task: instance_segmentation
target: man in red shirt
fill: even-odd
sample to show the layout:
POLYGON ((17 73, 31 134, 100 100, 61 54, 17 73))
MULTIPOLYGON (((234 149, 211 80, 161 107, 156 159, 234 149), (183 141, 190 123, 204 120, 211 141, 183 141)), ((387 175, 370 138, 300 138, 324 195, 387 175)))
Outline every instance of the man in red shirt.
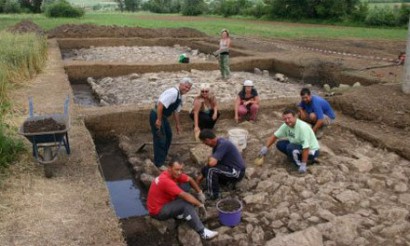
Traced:
POLYGON ((218 235, 218 232, 210 230, 204 227, 194 207, 195 206, 205 209, 203 204, 205 201, 205 197, 202 191, 197 184, 194 179, 183 173, 183 163, 177 160, 172 160, 168 165, 168 169, 164 171, 152 181, 148 194, 147 202, 147 206, 150 216, 159 220, 166 220, 171 218, 178 219, 182 219, 186 220, 191 228, 198 232, 203 239, 211 239, 218 235), (189 193, 181 189, 180 184, 189 183, 198 193, 199 200, 197 199, 189 193))

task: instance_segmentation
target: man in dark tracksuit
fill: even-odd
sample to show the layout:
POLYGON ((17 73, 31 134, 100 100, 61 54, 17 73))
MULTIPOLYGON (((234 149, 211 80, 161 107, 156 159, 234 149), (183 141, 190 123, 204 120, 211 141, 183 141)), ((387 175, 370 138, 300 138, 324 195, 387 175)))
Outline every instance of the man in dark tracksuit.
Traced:
POLYGON ((198 185, 204 178, 206 179, 207 193, 209 199, 214 200, 219 198, 219 184, 234 184, 240 181, 243 177, 245 173, 245 163, 240 153, 235 145, 227 139, 221 138, 217 138, 213 132, 209 129, 202 129, 198 138, 206 145, 212 147, 212 154, 209 158, 207 165, 202 169, 201 174, 197 179, 198 185))
POLYGON ((179 119, 179 112, 182 106, 182 95, 188 93, 192 86, 191 78, 183 78, 178 87, 173 87, 166 90, 161 94, 155 107, 150 113, 150 124, 153 137, 154 157, 154 163, 158 168, 164 165, 172 140, 172 130, 169 123, 167 118, 173 113, 176 124, 176 129, 178 134, 181 129, 179 119))

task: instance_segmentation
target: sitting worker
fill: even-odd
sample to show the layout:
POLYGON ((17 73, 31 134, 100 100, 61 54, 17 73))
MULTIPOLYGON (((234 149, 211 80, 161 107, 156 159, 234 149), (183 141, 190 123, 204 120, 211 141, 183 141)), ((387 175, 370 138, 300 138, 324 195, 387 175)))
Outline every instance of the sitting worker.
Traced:
POLYGON ((205 129, 213 129, 214 126, 220 114, 219 113, 217 107, 217 103, 216 99, 214 95, 210 89, 210 85, 208 83, 204 83, 200 85, 200 91, 199 95, 195 97, 193 104, 193 108, 190 114, 191 119, 193 119, 194 123, 194 132, 196 137, 199 136, 200 130, 205 129))
POLYGON ((319 96, 315 95, 311 95, 311 91, 307 88, 303 88, 300 93, 302 101, 298 104, 299 108, 300 119, 306 122, 311 124, 314 132, 319 140, 323 134, 322 128, 329 125, 335 120, 335 114, 333 110, 328 101, 319 96))
POLYGON ((197 178, 197 183, 200 184, 203 179, 206 178, 206 186, 208 198, 212 200, 219 198, 220 183, 226 185, 230 184, 234 185, 242 179, 245 173, 245 163, 240 153, 235 145, 227 139, 221 138, 217 138, 211 129, 205 129, 200 132, 199 139, 206 145, 212 147, 212 154, 209 158, 206 166, 202 168, 201 173, 197 178))
POLYGON ((204 195, 194 179, 183 173, 183 163, 177 160, 173 160, 168 164, 168 168, 152 181, 148 194, 147 201, 147 207, 151 217, 160 220, 166 220, 171 218, 183 220, 187 221, 188 225, 198 233, 204 239, 211 239, 217 236, 218 232, 207 229, 200 220, 194 206, 204 209, 205 196, 204 195), (198 192, 198 199, 197 199, 189 193, 185 191, 179 186, 187 182, 192 187, 198 192))
POLYGON ((243 120, 244 120, 247 115, 249 116, 248 118, 250 122, 252 122, 256 121, 257 113, 259 109, 259 102, 260 102, 257 90, 254 87, 253 81, 249 80, 245 80, 243 84, 243 89, 239 92, 235 102, 235 120, 237 123, 243 120))
POLYGON ((315 162, 319 154, 319 144, 311 127, 305 122, 297 119, 296 112, 290 109, 286 109, 283 113, 282 117, 284 122, 274 134, 270 137, 268 139, 265 146, 259 151, 259 156, 265 156, 267 153, 270 146, 278 139, 282 138, 286 138, 288 139, 279 140, 276 145, 277 149, 287 155, 288 159, 295 164, 300 173, 306 173, 308 161, 315 162))

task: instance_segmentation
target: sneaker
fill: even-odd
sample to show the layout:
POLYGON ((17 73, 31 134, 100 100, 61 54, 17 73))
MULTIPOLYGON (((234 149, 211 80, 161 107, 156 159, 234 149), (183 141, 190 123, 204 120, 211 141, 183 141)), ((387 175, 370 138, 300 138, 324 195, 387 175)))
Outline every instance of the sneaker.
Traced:
POLYGON ((208 240, 213 238, 217 236, 218 234, 218 232, 216 231, 212 231, 206 228, 204 228, 204 230, 200 235, 202 239, 204 239, 208 240))

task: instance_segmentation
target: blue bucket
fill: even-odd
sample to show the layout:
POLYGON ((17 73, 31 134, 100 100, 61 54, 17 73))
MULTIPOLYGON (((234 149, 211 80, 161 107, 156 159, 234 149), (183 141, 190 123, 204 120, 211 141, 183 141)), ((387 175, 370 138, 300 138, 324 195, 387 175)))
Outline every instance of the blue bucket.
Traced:
POLYGON ((233 198, 226 198, 217 202, 216 207, 219 213, 219 219, 220 223, 226 226, 233 227, 239 224, 241 219, 241 214, 243 206, 241 202, 237 199, 233 198), (221 209, 221 205, 227 201, 234 202, 238 204, 239 208, 234 211, 225 211, 221 209))

